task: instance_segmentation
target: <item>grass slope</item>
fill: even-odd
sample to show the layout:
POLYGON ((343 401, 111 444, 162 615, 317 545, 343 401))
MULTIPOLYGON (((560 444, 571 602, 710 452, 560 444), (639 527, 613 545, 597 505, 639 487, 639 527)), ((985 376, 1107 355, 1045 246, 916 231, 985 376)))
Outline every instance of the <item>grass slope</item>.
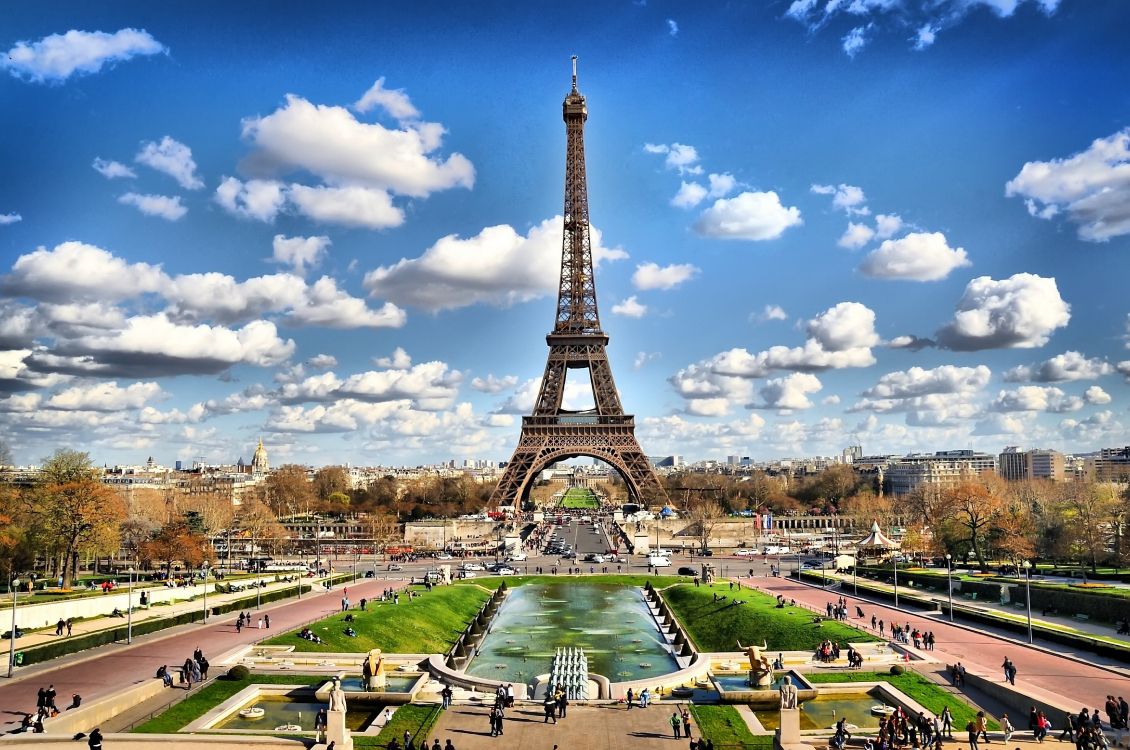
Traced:
POLYGON ((663 591, 663 596, 700 651, 734 651, 739 640, 745 645, 767 641, 771 651, 813 650, 825 639, 842 643, 878 641, 876 637, 843 623, 826 620, 819 624, 813 624, 813 613, 802 608, 787 606, 778 610, 774 597, 750 589, 730 590, 725 583, 696 587, 684 584, 663 591), (747 602, 740 606, 732 606, 731 598, 747 602), (715 593, 726 597, 725 601, 712 601, 715 593))
MULTIPOLYGON (((974 718, 976 713, 975 709, 957 694, 949 692, 941 686, 912 671, 908 671, 900 675, 894 675, 884 672, 857 672, 805 673, 805 679, 812 683, 865 682, 888 682, 931 712, 940 715, 944 707, 948 705, 954 717, 953 725, 955 736, 962 731, 967 722, 974 718)), ((988 725, 990 729, 999 729, 998 723, 990 718, 988 725)), ((1019 724, 1014 717, 1014 725, 1019 724)))
POLYGON ((222 676, 163 713, 136 727, 132 731, 138 733, 174 733, 205 713, 251 684, 277 684, 307 686, 318 685, 326 681, 327 675, 319 676, 295 674, 254 674, 246 680, 234 680, 222 676))
POLYGON ((773 736, 754 736, 735 708, 730 705, 698 705, 691 703, 689 708, 698 729, 699 738, 711 740, 716 748, 728 748, 737 747, 770 750, 775 742, 773 736))
POLYGON ((422 587, 411 587, 420 595, 410 600, 401 592, 399 605, 369 601, 366 612, 356 608, 350 611, 354 618, 352 623, 344 622, 345 613, 338 613, 308 626, 323 639, 320 645, 298 637, 298 630, 264 641, 270 645, 293 645, 298 652, 365 652, 376 647, 390 653, 443 653, 449 648, 490 596, 489 592, 477 586, 440 586, 427 593, 422 587), (344 636, 344 630, 351 625, 357 633, 356 637, 344 636))
POLYGON ((560 507, 566 509, 599 509, 600 505, 599 501, 595 494, 590 490, 586 488, 568 488, 559 503, 560 507))
MULTIPOLYGON (((441 715, 442 709, 437 704, 406 704, 397 708, 388 724, 381 729, 371 746, 385 748, 393 738, 402 743, 405 730, 410 733, 414 741, 414 745, 419 748, 422 741, 432 739, 429 734, 441 715)), ((354 735, 355 746, 363 738, 354 735)), ((361 747, 368 746, 362 743, 361 747)))

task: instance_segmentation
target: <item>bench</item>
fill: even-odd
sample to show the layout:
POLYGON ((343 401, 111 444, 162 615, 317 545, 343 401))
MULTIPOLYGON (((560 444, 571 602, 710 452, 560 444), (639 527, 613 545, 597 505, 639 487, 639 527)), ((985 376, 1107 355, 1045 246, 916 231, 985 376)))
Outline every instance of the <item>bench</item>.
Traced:
POLYGON ((1079 621, 1084 622, 1089 620, 1089 616, 1081 613, 1073 614, 1073 619, 1079 621))

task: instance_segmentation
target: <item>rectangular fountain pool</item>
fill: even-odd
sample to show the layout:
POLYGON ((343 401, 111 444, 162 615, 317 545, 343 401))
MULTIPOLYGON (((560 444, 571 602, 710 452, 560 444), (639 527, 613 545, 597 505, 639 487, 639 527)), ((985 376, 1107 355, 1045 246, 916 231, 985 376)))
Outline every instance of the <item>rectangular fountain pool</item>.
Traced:
MULTIPOLYGON (((379 692, 400 693, 409 693, 422 675, 418 672, 401 674, 387 674, 386 679, 386 686, 379 692)), ((364 692, 361 676, 346 676, 341 679, 342 688, 347 692, 364 692)))
POLYGON ((529 683, 534 676, 549 673, 554 653, 558 647, 578 647, 585 651, 591 671, 618 682, 648 678, 678 670, 678 665, 667 643, 660 633, 639 589, 616 585, 562 582, 546 584, 529 584, 512 588, 498 612, 475 657, 466 670, 471 675, 490 679, 529 683))
MULTIPOLYGON (((278 696, 261 696, 238 707, 213 725, 214 729, 272 731, 275 727, 289 724, 301 726, 301 731, 310 732, 314 731, 314 720, 318 710, 326 707, 325 702, 318 702, 311 693, 309 698, 278 696), (264 716, 256 719, 243 718, 239 714, 239 709, 255 706, 264 709, 264 716)), ((357 731, 364 729, 379 713, 382 707, 374 705, 366 705, 355 708, 351 706, 347 712, 346 721, 348 728, 357 731)))
MULTIPOLYGON (((877 705, 891 705, 875 690, 875 694, 861 693, 836 694, 824 696, 800 703, 800 730, 831 729, 839 719, 846 717, 849 724, 864 729, 878 729, 880 717, 871 713, 871 707, 877 705)), ((779 710, 755 710, 755 715, 766 729, 779 729, 779 710)))

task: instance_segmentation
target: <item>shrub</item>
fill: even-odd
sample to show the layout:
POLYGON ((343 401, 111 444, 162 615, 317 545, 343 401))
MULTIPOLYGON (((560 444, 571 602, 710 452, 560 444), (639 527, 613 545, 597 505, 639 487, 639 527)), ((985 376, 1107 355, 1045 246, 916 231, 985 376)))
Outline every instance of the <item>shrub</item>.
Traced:
POLYGON ((895 664, 890 667, 890 673, 893 675, 899 675, 904 674, 905 670, 903 666, 895 664))
POLYGON ((250 671, 248 667, 242 664, 238 664, 231 667, 227 672, 227 677, 232 680, 241 681, 247 680, 250 676, 250 671))

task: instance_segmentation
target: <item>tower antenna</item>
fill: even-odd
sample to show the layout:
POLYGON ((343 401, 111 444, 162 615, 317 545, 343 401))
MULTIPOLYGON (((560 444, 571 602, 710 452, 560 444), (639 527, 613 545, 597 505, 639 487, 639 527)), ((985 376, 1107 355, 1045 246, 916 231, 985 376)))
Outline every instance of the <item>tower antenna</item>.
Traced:
POLYGON ((577 56, 573 54, 572 58, 572 87, 575 91, 577 88, 577 56))

